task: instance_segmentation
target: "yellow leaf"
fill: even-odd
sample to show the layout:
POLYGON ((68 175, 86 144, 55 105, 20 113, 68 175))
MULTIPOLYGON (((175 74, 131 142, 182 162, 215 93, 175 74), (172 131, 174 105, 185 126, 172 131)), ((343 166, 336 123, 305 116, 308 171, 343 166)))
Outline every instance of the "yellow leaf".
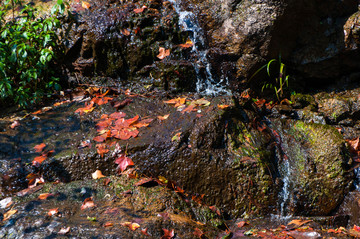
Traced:
POLYGON ((166 114, 168 115, 161 116, 157 116, 158 119, 162 121, 162 120, 166 120, 169 116, 171 114, 166 114))
POLYGON ((91 4, 85 1, 82 1, 82 7, 85 9, 89 9, 91 6, 91 4))
POLYGON ((92 172, 92 178, 95 179, 99 179, 105 177, 100 170, 96 170, 93 174, 92 172))
POLYGON ((180 140, 181 132, 176 133, 174 136, 173 136, 171 140, 174 141, 179 141, 180 140))
POLYGON ((221 104, 220 106, 219 104, 217 105, 219 109, 224 109, 229 107, 229 105, 221 104))
POLYGON ((17 213, 18 210, 14 209, 15 210, 10 210, 3 215, 4 216, 3 221, 5 221, 9 219, 13 214, 17 213))

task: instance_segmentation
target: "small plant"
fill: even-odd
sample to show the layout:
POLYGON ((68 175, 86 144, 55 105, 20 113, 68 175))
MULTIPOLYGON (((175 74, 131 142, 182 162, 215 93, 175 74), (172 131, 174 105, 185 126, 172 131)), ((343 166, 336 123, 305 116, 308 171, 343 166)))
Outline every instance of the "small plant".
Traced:
POLYGON ((284 92, 286 87, 288 87, 289 75, 286 75, 286 68, 285 64, 281 62, 281 56, 279 56, 279 60, 274 59, 270 60, 267 64, 264 65, 255 72, 250 79, 251 79, 266 67, 268 78, 269 76, 270 80, 265 82, 262 88, 262 92, 265 89, 273 89, 278 100, 279 101, 281 100, 280 99, 284 97, 284 92), (270 71, 272 64, 276 64, 277 62, 279 69, 279 71, 275 74, 278 74, 274 77, 272 77, 272 75, 270 71))
POLYGON ((64 15, 65 7, 63 0, 58 0, 51 13, 51 16, 43 18, 36 16, 37 13, 35 9, 29 5, 23 5, 21 0, 4 0, 0 7, 0 102, 4 101, 15 103, 22 107, 26 107, 30 104, 39 102, 43 97, 51 94, 55 90, 60 90, 59 80, 55 75, 51 65, 56 58, 62 53, 61 43, 57 33, 61 27, 59 18, 64 15), (21 9, 20 12, 15 13, 16 9, 21 9))

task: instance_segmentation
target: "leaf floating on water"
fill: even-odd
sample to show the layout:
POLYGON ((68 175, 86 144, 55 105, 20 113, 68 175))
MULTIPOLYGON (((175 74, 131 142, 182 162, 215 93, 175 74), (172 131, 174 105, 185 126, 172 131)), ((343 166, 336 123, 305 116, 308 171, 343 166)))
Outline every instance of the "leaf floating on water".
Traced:
POLYGON ((105 177, 100 170, 96 170, 93 174, 92 172, 92 178, 95 179, 99 179, 105 177))
POLYGON ((189 39, 188 39, 185 44, 179 44, 180 47, 185 48, 189 48, 193 46, 193 42, 189 39))
POLYGON ((83 203, 81 207, 81 210, 83 210, 87 208, 91 208, 96 206, 95 205, 93 201, 92 197, 88 197, 90 198, 86 198, 83 203))
POLYGON ((159 50, 159 55, 158 53, 157 57, 162 60, 163 59, 170 55, 170 50, 168 49, 166 49, 162 47, 160 47, 159 50))
POLYGON ((18 210, 14 209, 12 210, 10 210, 6 212, 3 216, 3 221, 5 221, 9 219, 10 217, 16 213, 17 213, 18 210))
POLYGON ((146 236, 152 236, 147 232, 148 230, 148 228, 143 228, 145 229, 141 229, 141 233, 146 236))

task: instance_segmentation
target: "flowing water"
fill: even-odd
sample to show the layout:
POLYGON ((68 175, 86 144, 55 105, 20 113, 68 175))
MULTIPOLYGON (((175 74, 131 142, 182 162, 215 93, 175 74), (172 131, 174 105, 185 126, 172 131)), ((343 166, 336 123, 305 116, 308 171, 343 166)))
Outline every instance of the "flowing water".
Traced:
POLYGON ((196 16, 191 12, 182 9, 179 1, 175 0, 170 0, 173 4, 176 11, 179 15, 179 24, 183 29, 185 31, 190 32, 190 40, 193 42, 192 53, 195 57, 193 63, 197 76, 196 91, 202 94, 214 96, 217 95, 226 94, 230 95, 230 91, 227 87, 228 81, 224 75, 220 76, 217 76, 212 73, 212 67, 208 59, 208 48, 205 41, 204 33, 197 20, 196 16))

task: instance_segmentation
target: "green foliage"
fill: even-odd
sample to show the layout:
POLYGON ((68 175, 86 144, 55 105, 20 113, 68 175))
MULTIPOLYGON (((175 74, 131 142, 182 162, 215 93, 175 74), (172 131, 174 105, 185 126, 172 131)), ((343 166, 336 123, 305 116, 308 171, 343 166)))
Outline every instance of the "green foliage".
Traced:
POLYGON ((281 57, 280 55, 279 60, 274 59, 270 60, 267 64, 264 65, 255 72, 250 79, 252 78, 265 68, 266 68, 267 74, 269 78, 269 80, 263 83, 262 92, 266 89, 273 89, 278 100, 280 101, 280 99, 284 97, 284 92, 287 87, 288 87, 289 75, 286 75, 286 68, 285 64, 281 61, 281 57), (275 77, 271 74, 270 69, 273 64, 277 64, 278 70, 276 73, 275 77))
POLYGON ((60 90, 59 79, 55 77, 51 65, 58 55, 62 53, 62 49, 57 32, 61 28, 60 16, 64 16, 65 6, 62 0, 58 0, 51 13, 51 16, 44 18, 40 18, 36 16, 36 10, 29 5, 23 5, 21 0, 5 0, 0 7, 0 101, 15 103, 22 107, 38 102, 45 96, 49 95, 55 90, 60 90), (16 13, 16 9, 22 9, 16 13))

